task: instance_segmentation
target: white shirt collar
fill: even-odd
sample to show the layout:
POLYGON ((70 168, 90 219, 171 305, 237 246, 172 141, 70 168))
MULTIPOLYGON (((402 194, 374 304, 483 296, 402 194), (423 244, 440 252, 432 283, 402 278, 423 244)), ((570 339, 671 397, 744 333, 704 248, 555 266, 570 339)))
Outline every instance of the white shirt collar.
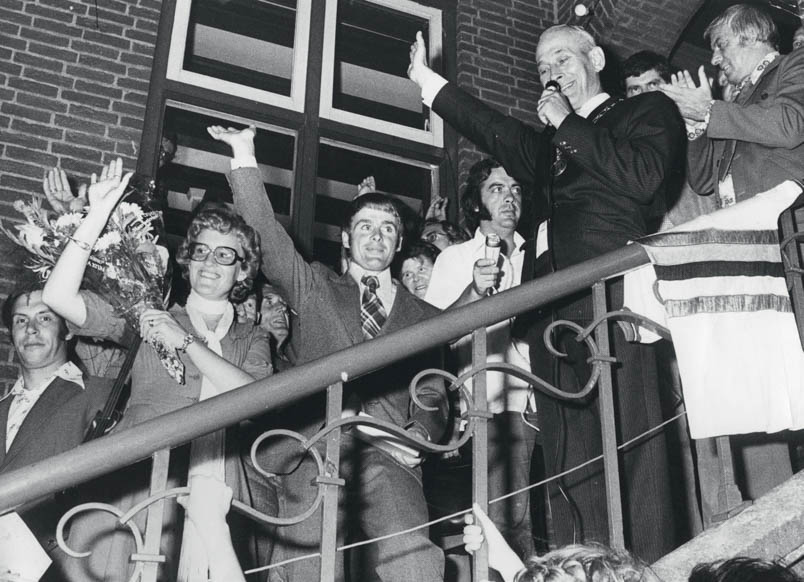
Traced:
POLYGON ((757 65, 749 76, 750 82, 752 85, 756 83, 764 70, 772 62, 781 54, 777 51, 772 51, 765 56, 757 65))
POLYGON ((43 392, 56 377, 78 384, 83 389, 85 389, 83 374, 79 368, 73 363, 68 361, 58 368, 55 372, 39 385, 25 389, 22 376, 18 378, 11 391, 16 394, 23 390, 32 394, 36 392, 43 392))
POLYGON ((363 268, 353 261, 349 261, 349 267, 348 271, 350 276, 356 281, 361 288, 361 292, 364 286, 361 280, 364 275, 372 275, 377 277, 379 284, 379 289, 385 288, 387 289, 391 287, 392 283, 390 268, 387 268, 380 272, 369 271, 363 268))
POLYGON ((598 107, 611 97, 607 92, 602 92, 587 100, 576 112, 580 117, 586 118, 598 107))
MULTIPOLYGON (((513 236, 514 240, 515 248, 511 254, 512 255, 522 251, 522 245, 526 242, 525 238, 516 231, 515 231, 513 236)), ((485 244, 486 235, 482 233, 480 228, 478 227, 475 232, 474 236, 472 240, 477 243, 478 246, 484 246, 485 244)))

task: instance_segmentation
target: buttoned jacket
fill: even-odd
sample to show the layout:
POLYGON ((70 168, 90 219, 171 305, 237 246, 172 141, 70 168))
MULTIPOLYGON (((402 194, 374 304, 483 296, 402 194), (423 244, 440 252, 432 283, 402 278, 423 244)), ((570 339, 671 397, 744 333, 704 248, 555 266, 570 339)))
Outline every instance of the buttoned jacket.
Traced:
POLYGON ((734 103, 715 101, 710 112, 710 119, 705 135, 688 143, 688 178, 693 189, 702 194, 719 190, 719 183, 726 174, 731 173, 737 203, 772 188, 785 180, 804 178, 804 50, 798 49, 787 55, 778 57, 765 68, 756 83, 743 89, 734 103))

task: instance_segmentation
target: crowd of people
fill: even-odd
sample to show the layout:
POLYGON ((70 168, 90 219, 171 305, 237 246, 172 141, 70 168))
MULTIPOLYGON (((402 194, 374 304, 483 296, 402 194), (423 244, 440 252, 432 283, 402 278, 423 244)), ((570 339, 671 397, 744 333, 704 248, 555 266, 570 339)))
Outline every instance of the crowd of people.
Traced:
MULTIPOLYGON (((81 287, 91 252, 131 180, 117 158, 74 197, 61 170, 48 171, 44 191, 55 213, 80 208, 86 213, 44 285, 21 285, 5 302, 3 313, 22 371, 16 386, 0 402, 0 472, 10 471, 79 445, 110 394, 110 381, 91 374, 75 355, 75 336, 128 346, 135 335, 179 353, 186 367, 184 384, 172 381, 153 349, 139 349, 133 357, 130 395, 117 431, 420 322, 621 247, 640 237, 741 202, 785 180, 804 178, 804 57, 798 32, 792 53, 780 55, 777 27, 761 7, 739 4, 724 11, 705 30, 721 77, 718 86, 703 71, 672 73, 665 58, 643 50, 623 63, 624 98, 604 92, 600 77, 606 54, 587 31, 567 24, 551 27, 541 35, 536 52, 537 72, 544 89, 537 107, 542 131, 487 106, 428 67, 421 33, 411 47, 408 77, 421 88, 422 102, 490 156, 471 166, 460 201, 460 223, 449 222, 443 197, 420 219, 399 200, 378 190, 371 177, 361 183, 341 222, 342 261, 337 269, 305 260, 275 216, 255 156, 255 128, 208 127, 210 138, 230 146, 233 207, 208 203, 197 210, 174 258, 190 289, 185 304, 144 311, 134 330, 106 299, 81 287)), ((255 431, 285 427, 308 437, 321 428, 327 415, 321 395, 265 417, 207 435, 172 453, 169 486, 191 483, 191 494, 164 511, 162 578, 168 580, 240 580, 245 566, 282 562, 267 575, 271 581, 302 582, 318 579, 319 559, 296 559, 317 551, 321 541, 320 512, 297 524, 274 529, 242 524, 226 517, 232 496, 274 517, 289 518, 304 512, 316 498, 317 465, 300 447, 281 442, 257 451, 258 471, 248 453, 255 431)), ((665 433, 659 432, 622 452, 622 482, 627 553, 610 551, 603 466, 592 463, 545 486, 549 540, 536 540, 530 492, 521 492, 491 506, 489 517, 475 507, 478 523, 464 530, 469 553, 488 542, 491 566, 507 581, 598 580, 617 582, 652 579, 647 564, 672 551, 681 540, 665 433)), ((342 434, 339 474, 345 481, 339 501, 338 542, 362 536, 376 538, 370 566, 381 581, 444 581, 444 553, 421 526, 431 518, 423 477, 424 455, 357 427, 342 434)), ((600 413, 594 397, 571 403, 557 401, 511 375, 490 370, 486 376, 488 406, 489 498, 526 488, 536 470, 551 479, 602 453, 600 413)), ((458 375, 473 367, 470 335, 447 346, 411 355, 344 385, 344 415, 365 415, 391 423, 421 442, 458 443, 467 413, 439 376, 427 377, 415 386, 420 406, 413 402, 408 385, 422 369, 446 367, 458 375)), ((591 293, 581 292, 545 309, 487 327, 487 360, 528 369, 566 392, 581 392, 589 377, 588 354, 571 331, 559 331, 552 343, 567 356, 557 361, 542 342, 545 331, 556 318, 586 326, 594 320, 591 293)), ((93 549, 89 559, 70 559, 55 545, 55 523, 65 508, 63 495, 21 509, 23 518, 55 562, 43 580, 127 580, 134 540, 106 516, 75 520, 67 541, 73 549, 93 549)), ((615 327, 612 340, 619 439, 629 441, 664 421, 656 349, 631 342, 615 327)), ((690 581, 798 580, 781 565, 744 558, 695 568, 690 581)), ((103 481, 104 501, 126 511, 148 495, 149 463, 141 463, 103 481)), ((623 306, 622 281, 609 282, 610 309, 623 306)), ((790 459, 769 471, 773 486, 792 474, 790 459)), ((350 570, 339 551, 335 578, 345 580, 350 570)))

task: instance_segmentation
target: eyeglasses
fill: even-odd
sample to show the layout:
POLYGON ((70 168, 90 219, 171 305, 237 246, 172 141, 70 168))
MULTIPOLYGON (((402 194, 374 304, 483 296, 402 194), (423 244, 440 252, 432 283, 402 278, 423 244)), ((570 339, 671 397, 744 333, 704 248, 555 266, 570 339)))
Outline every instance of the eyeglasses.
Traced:
POLYGON ((244 257, 239 256, 236 250, 230 247, 222 246, 217 247, 213 250, 207 244, 195 242, 189 244, 188 251, 190 260, 201 262, 205 261, 211 252, 216 263, 223 266, 230 266, 234 264, 238 261, 245 261, 244 257))

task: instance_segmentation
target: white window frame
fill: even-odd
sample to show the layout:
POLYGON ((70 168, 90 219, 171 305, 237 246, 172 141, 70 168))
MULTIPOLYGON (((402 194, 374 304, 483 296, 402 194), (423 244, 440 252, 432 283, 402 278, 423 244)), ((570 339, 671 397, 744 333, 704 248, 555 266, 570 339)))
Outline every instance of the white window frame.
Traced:
MULTIPOLYGON (((323 52, 324 57, 322 73, 320 106, 319 115, 323 118, 434 146, 439 148, 443 147, 443 120, 431 110, 429 120, 430 132, 334 108, 332 102, 334 82, 334 61, 337 24, 337 0, 327 0, 323 52)), ((367 2, 383 6, 396 11, 403 12, 420 17, 429 21, 429 34, 428 45, 431 64, 434 55, 441 54, 442 16, 440 9, 424 6, 408 0, 362 0, 367 2)), ((416 40, 411 38, 411 44, 416 40)))
POLYGON ((167 79, 213 90, 222 93, 246 98, 258 102, 300 112, 304 110, 311 10, 312 0, 297 0, 291 79, 291 95, 286 96, 185 70, 183 66, 191 8, 193 0, 176 0, 176 5, 167 70, 167 79))

